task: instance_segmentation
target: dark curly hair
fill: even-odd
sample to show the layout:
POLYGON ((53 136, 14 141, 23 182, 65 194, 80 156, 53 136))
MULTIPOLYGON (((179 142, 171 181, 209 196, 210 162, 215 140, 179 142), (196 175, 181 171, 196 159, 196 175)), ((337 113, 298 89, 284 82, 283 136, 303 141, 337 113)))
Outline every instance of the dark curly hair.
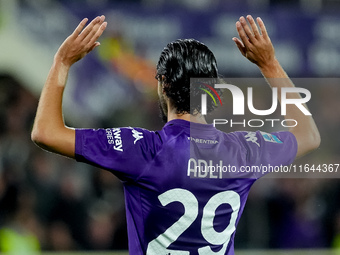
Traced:
MULTIPOLYGON (((214 55, 206 45, 194 39, 179 39, 168 44, 161 53, 157 66, 157 73, 155 78, 163 82, 163 88, 167 97, 171 100, 171 102, 176 109, 176 114, 184 114, 186 113, 195 114, 201 111, 201 94, 204 93, 201 89, 207 89, 207 86, 204 86, 206 79, 202 79, 203 82, 196 78, 209 78, 210 86, 212 86, 217 83, 218 73, 217 63, 214 55), (195 81, 190 82, 190 78, 195 78, 195 81)), ((212 99, 208 96, 207 105, 207 112, 211 112, 216 107, 212 99)), ((220 94, 221 94, 220 90, 216 90, 220 94)))

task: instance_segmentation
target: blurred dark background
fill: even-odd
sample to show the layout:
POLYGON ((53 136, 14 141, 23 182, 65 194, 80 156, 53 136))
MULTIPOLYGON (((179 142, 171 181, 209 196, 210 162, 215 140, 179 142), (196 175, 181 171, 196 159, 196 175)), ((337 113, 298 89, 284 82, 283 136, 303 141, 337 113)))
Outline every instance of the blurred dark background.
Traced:
MULTIPOLYGON (((291 77, 323 78, 326 82, 310 87, 303 85, 313 93, 309 106, 320 129, 322 140, 320 149, 297 163, 331 164, 340 163, 340 119, 339 86, 340 54, 340 0, 334 0, 243 0, 239 1, 223 0, 131 0, 127 1, 97 0, 1 0, 0 9, 0 251, 6 251, 16 246, 26 250, 119 250, 127 248, 123 191, 120 181, 108 172, 42 151, 31 142, 30 133, 40 93, 57 48, 84 17, 93 18, 98 15, 105 14, 109 25, 100 40, 101 46, 72 68, 65 96, 65 119, 70 126, 87 128, 129 126, 138 126, 153 130, 161 128, 163 124, 158 116, 158 109, 155 74, 155 66, 160 52, 167 43, 178 38, 194 38, 203 42, 214 52, 219 64, 219 72, 225 77, 262 77, 257 68, 241 56, 231 38, 236 36, 235 23, 241 15, 261 16, 265 23, 276 50, 278 59, 291 77)), ((236 235, 236 248, 247 249, 340 248, 340 182, 333 174, 331 178, 280 178, 262 179, 254 185, 236 235)))

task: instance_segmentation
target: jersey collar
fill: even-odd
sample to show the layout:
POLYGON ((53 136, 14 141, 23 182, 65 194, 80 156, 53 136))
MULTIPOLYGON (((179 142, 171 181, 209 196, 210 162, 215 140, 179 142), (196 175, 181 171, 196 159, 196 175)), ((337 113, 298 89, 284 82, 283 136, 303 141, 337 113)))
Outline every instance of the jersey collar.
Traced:
POLYGON ((176 125, 176 126, 180 126, 192 129, 195 128, 193 129, 208 130, 216 130, 213 124, 204 124, 192 122, 180 119, 174 119, 166 123, 164 127, 176 125))

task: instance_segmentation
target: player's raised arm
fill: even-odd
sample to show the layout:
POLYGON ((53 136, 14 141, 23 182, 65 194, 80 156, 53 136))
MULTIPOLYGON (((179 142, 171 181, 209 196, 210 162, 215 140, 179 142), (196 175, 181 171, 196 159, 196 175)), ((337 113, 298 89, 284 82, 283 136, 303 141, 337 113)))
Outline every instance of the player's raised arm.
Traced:
POLYGON ((55 55, 53 63, 42 91, 31 136, 32 140, 41 147, 52 152, 74 158, 75 154, 75 130, 65 126, 62 111, 62 98, 70 67, 76 62, 85 56, 100 44, 97 40, 106 28, 105 16, 94 18, 86 27, 87 19, 82 20, 74 31, 62 44, 55 55))
MULTIPOLYGON (((233 37, 233 39, 243 56, 257 65, 268 82, 271 87, 278 87, 278 98, 281 99, 281 88, 286 87, 294 87, 294 85, 285 72, 276 58, 274 48, 268 35, 264 24, 260 17, 256 19, 260 29, 258 29, 254 19, 248 14, 247 19, 250 25, 248 25, 246 20, 243 16, 236 23, 236 28, 240 38, 233 37)), ((316 125, 312 117, 304 114, 294 105, 288 105, 285 119, 294 119, 298 122, 297 126, 290 128, 290 130, 296 137, 298 145, 297 157, 301 156, 317 148, 320 143, 320 135, 316 125)), ((301 98, 300 93, 287 93, 287 99, 297 99, 301 98)))

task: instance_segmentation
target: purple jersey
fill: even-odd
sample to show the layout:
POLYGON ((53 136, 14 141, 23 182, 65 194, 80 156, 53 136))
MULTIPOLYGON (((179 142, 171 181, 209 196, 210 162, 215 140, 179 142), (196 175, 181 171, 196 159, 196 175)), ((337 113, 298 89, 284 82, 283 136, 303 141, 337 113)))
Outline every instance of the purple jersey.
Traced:
POLYGON ((211 125, 198 124, 182 120, 172 120, 166 124, 161 131, 154 132, 139 128, 119 128, 92 130, 88 129, 76 129, 76 159, 109 170, 122 180, 124 185, 130 254, 137 255, 145 254, 158 255, 234 254, 234 242, 235 230, 244 208, 250 187, 264 173, 240 171, 253 166, 275 166, 291 164, 297 152, 297 141, 291 132, 278 132, 269 134, 264 132, 241 132, 225 133, 216 129, 211 125))

